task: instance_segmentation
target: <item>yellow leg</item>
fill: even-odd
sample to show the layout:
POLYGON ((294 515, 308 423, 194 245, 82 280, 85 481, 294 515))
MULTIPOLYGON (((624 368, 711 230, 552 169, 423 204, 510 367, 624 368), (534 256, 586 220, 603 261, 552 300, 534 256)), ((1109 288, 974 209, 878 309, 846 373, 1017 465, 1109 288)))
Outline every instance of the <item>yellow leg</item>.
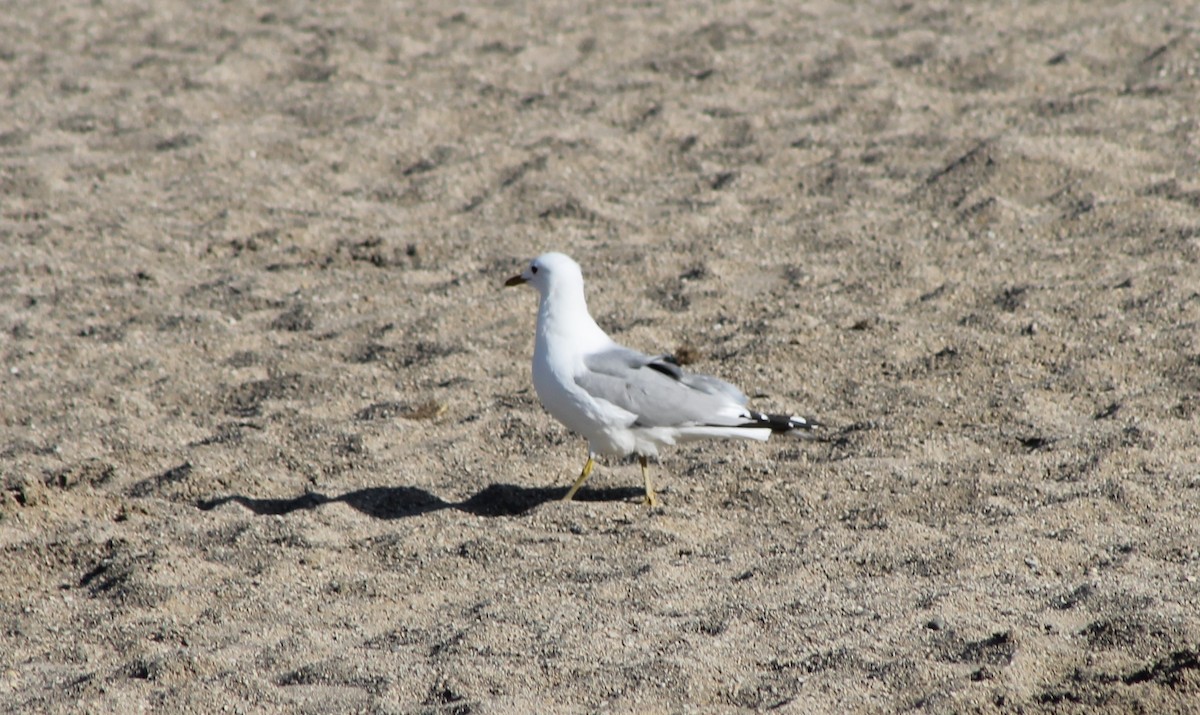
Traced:
POLYGON ((639 454, 639 460, 643 475, 645 487, 645 494, 644 503, 649 506, 653 507, 658 505, 658 500, 655 494, 647 468, 647 458, 639 454))
POLYGON ((594 467, 594 459, 590 452, 588 458, 583 468, 581 474, 563 498, 562 501, 571 501, 575 495, 590 475, 594 467))

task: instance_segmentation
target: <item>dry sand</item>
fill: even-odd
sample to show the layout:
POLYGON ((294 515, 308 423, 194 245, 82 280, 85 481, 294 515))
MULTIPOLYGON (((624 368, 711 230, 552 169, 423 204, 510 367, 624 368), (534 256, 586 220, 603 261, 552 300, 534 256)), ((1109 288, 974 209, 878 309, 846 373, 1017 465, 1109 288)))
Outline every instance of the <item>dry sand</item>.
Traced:
POLYGON ((1197 712, 1200 708, 1200 8, 1194 2, 551 3, 419 8, 403 3, 7 2, 0 16, 0 710, 12 712, 794 712, 1197 712), (828 443, 709 444, 673 449, 654 467, 664 506, 641 507, 637 464, 604 463, 576 504, 557 502, 583 462, 585 445, 542 412, 528 379, 536 296, 499 286, 531 256, 555 248, 584 263, 593 313, 619 340, 647 351, 688 349, 699 368, 741 384, 761 409, 802 411, 833 425, 828 443))

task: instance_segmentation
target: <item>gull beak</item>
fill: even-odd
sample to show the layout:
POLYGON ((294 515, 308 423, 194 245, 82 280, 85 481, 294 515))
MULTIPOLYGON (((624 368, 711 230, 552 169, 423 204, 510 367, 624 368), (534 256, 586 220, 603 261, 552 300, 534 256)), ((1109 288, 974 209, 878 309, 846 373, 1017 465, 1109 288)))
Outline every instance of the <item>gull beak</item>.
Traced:
POLYGON ((528 282, 522 275, 517 275, 508 279, 505 283, 505 287, 509 287, 516 286, 524 284, 528 282))

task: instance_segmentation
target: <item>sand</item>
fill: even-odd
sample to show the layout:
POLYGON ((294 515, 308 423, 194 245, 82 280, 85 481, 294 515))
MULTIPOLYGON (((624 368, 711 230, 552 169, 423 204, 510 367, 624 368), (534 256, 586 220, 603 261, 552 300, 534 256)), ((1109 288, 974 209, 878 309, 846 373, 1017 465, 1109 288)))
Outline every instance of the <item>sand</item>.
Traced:
POLYGON ((1188 2, 558 3, 554 4, 102 2, 7 3, 0 21, 0 704, 3 712, 739 713, 1196 712, 1200 709, 1200 7, 1188 2), (537 297, 501 283, 542 250, 564 250, 584 264, 593 314, 620 341, 647 352, 681 351, 697 369, 735 381, 761 410, 799 412, 829 423, 828 441, 683 445, 653 464, 663 506, 642 507, 637 462, 605 461, 574 504, 557 501, 582 467, 587 446, 541 410, 528 377, 537 297))

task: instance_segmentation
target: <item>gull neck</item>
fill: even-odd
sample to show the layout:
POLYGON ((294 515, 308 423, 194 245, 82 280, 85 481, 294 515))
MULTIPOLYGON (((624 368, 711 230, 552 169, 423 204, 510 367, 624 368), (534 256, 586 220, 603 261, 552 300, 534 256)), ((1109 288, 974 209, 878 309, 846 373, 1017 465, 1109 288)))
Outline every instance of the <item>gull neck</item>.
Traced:
POLYGON ((556 281, 549 285, 545 294, 541 295, 537 324, 537 347, 548 347, 544 344, 550 334, 568 337, 571 349, 583 349, 607 344, 610 340, 590 315, 587 305, 582 281, 556 281))

